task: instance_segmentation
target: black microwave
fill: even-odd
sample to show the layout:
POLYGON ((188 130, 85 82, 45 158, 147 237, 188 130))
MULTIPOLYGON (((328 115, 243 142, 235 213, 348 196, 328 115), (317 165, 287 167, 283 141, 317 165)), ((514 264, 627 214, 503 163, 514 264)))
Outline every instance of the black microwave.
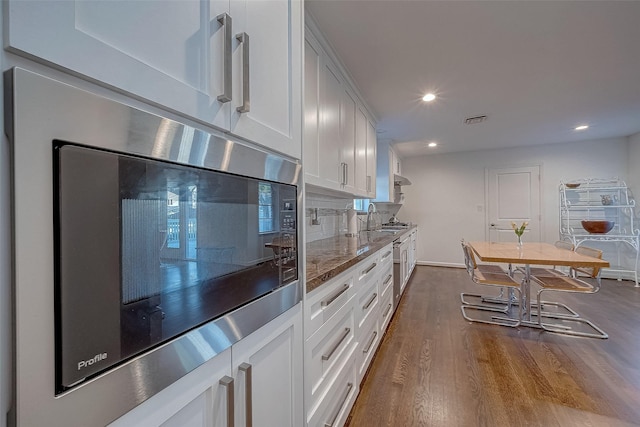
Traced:
POLYGON ((182 334, 251 302, 297 279, 296 222, 297 188, 291 185, 72 143, 55 139, 53 143, 55 256, 57 392, 61 392, 182 334))

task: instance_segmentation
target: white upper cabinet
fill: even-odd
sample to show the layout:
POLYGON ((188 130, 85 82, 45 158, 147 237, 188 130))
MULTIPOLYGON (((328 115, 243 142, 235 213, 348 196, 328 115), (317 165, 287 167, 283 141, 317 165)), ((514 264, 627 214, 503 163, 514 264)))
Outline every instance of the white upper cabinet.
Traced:
POLYGON ((356 163, 356 120, 357 102, 355 96, 351 94, 349 90, 343 88, 342 94, 340 127, 342 144, 341 145, 341 160, 342 182, 342 190, 356 195, 356 174, 359 178, 364 175, 363 170, 357 170, 356 163))
POLYGON ((402 169, 401 160, 394 151, 390 148, 389 154, 390 162, 390 169, 392 172, 392 176, 393 174, 398 175, 402 175, 402 169))
POLYGON ((376 199, 376 185, 377 163, 377 136, 374 122, 367 121, 366 144, 366 184, 367 198, 376 199))
POLYGON ((381 141, 377 148, 377 158, 376 193, 375 202, 394 202, 394 179, 393 179, 395 163, 395 154, 386 142, 381 141))
POLYGON ((331 189, 340 190, 342 186, 344 177, 344 168, 341 161, 342 154, 341 123, 341 110, 343 91, 341 82, 337 72, 330 64, 325 63, 322 68, 323 72, 320 78, 320 131, 318 164, 320 180, 319 184, 331 189))
POLYGON ((87 1, 83 0, 49 1, 10 0, 8 11, 8 49, 78 73, 130 94, 299 159, 301 153, 302 7, 300 0, 245 0, 87 1))
POLYGON ((303 159, 305 174, 308 182, 317 184, 319 181, 320 167, 319 163, 320 119, 321 114, 319 101, 320 95, 320 76, 322 71, 320 47, 308 38, 305 39, 304 82, 304 108, 303 159))
POLYGON ((333 58, 312 29, 308 29, 305 36, 304 133, 304 158, 305 176, 307 184, 358 197, 372 197, 375 193, 375 166, 376 162, 375 133, 375 126, 363 103, 345 73, 333 58), (373 139, 369 135, 369 126, 374 126, 373 139))
POLYGON ((302 123, 302 49, 303 37, 301 0, 250 0, 242 1, 232 0, 230 9, 233 20, 233 90, 231 132, 248 139, 300 158, 302 123))
MULTIPOLYGON (((356 126, 355 149, 355 167, 358 172, 356 175, 355 189, 357 194, 361 195, 368 196, 368 193, 370 182, 369 174, 367 170, 368 162, 367 139, 368 127, 369 122, 364 112, 359 107, 356 111, 356 126)), ((375 157, 375 151, 373 153, 375 157)))

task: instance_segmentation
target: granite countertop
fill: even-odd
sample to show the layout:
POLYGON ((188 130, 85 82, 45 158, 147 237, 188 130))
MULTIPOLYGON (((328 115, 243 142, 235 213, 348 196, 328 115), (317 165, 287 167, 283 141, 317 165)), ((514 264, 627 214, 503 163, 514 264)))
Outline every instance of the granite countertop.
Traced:
POLYGON ((307 243, 306 248, 306 293, 310 292, 319 287, 327 281, 361 261, 405 234, 416 228, 416 226, 412 226, 398 233, 375 231, 370 232, 364 231, 359 233, 357 237, 347 237, 342 235, 307 243))

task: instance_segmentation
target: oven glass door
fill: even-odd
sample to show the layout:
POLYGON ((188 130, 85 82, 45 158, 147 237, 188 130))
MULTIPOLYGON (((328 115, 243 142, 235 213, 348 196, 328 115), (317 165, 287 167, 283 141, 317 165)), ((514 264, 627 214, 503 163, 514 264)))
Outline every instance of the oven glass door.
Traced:
POLYGON ((54 179, 56 274, 56 391, 61 392, 164 342, 250 302, 292 281, 297 279, 296 236, 296 190, 295 186, 113 152, 55 140, 54 147, 54 179))

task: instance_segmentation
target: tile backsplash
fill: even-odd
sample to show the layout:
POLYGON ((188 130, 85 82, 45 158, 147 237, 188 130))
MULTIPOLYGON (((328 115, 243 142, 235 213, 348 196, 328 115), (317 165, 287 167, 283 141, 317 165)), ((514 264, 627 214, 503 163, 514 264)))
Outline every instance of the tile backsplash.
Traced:
MULTIPOLYGON (((305 200, 306 204, 305 209, 305 225, 306 241, 310 242, 336 236, 347 232, 346 213, 347 209, 353 207, 353 198, 341 198, 314 193, 307 191, 305 200)), ((395 214, 398 209, 397 205, 393 205, 377 204, 377 214, 374 215, 374 219, 377 225, 387 221, 391 215, 395 214)), ((358 213, 358 225, 359 231, 366 229, 366 213, 358 213)))
POLYGON ((345 233, 345 219, 343 218, 347 209, 353 205, 353 198, 345 199, 306 192, 305 223, 306 241, 309 242, 331 237, 345 233))

